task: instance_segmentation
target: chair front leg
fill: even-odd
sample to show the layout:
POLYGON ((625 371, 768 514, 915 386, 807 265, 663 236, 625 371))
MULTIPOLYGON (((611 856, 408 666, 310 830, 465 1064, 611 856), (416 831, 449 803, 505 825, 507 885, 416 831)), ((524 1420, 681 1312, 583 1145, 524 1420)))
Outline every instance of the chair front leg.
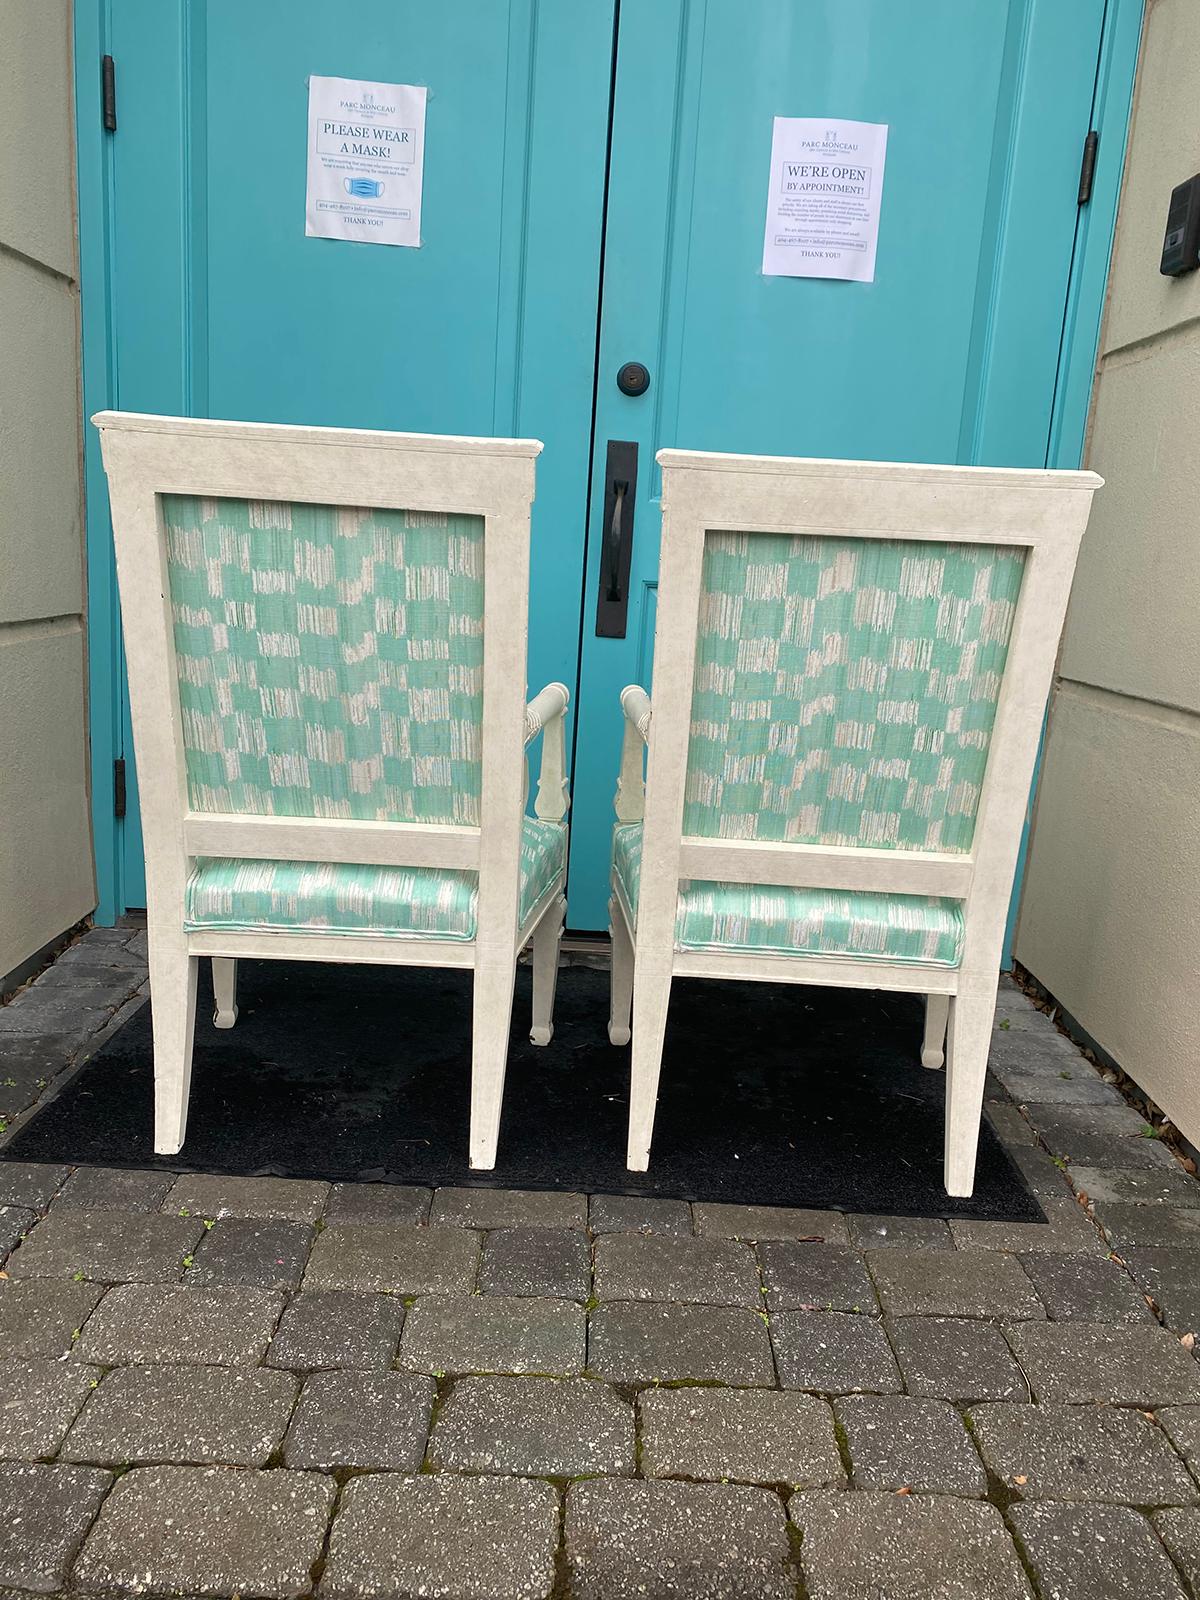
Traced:
POLYGON ((237 992, 237 958, 212 957, 212 973, 214 996, 214 1026, 220 1029, 231 1029, 238 1019, 237 992))
POLYGON ((490 1170, 495 1167, 511 1023, 517 950, 515 935, 507 949, 501 943, 478 955, 474 976, 470 1130, 469 1135, 470 1164, 473 1169, 490 1170))
POLYGON ((925 998, 925 1017, 921 1059, 923 1067, 934 1070, 940 1069, 944 1066, 946 1033, 949 1013, 950 996, 943 994, 926 994, 925 998))
POLYGON ((672 980, 670 951, 663 960, 652 946, 639 941, 635 951, 629 1124, 626 1167, 632 1171, 644 1171, 648 1169, 672 980))
POLYGON ((532 938, 533 990, 531 1043, 541 1046, 549 1045, 553 1036, 553 1014, 560 959, 560 952, 567 902, 560 894, 547 908, 534 931, 532 938))
POLYGON ((151 927, 149 937, 149 969, 154 1068, 155 1116, 154 1146, 156 1154, 169 1155, 179 1152, 185 1138, 193 1051, 199 958, 189 956, 183 931, 162 932, 151 927))

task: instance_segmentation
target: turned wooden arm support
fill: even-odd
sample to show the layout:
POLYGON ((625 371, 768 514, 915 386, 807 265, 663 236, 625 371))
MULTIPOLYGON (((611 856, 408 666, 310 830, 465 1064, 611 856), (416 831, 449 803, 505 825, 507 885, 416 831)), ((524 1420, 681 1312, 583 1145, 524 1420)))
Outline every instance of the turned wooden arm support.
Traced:
POLYGON ((645 798, 644 775, 644 749, 648 739, 652 713, 651 702, 645 690, 632 684, 623 690, 620 698, 625 720, 620 772, 614 803, 614 809, 619 822, 637 822, 643 819, 645 798))
POLYGON ((555 682, 544 687, 526 705, 524 723, 524 740, 526 747, 544 730, 537 794, 534 806, 535 815, 542 820, 562 823, 570 806, 565 761, 565 714, 569 701, 569 692, 565 685, 555 682))

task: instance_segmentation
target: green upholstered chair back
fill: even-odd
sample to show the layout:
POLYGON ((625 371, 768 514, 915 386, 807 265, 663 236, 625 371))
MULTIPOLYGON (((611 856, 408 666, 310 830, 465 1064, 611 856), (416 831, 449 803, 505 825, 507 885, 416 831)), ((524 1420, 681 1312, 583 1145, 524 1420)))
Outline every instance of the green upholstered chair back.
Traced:
POLYGON ((959 853, 970 851, 1025 560, 1022 547, 893 539, 708 532, 705 541, 685 792, 684 835, 959 853))
POLYGON ((197 812, 478 825, 480 817, 483 680, 483 517, 166 494, 161 497, 189 804, 197 812))

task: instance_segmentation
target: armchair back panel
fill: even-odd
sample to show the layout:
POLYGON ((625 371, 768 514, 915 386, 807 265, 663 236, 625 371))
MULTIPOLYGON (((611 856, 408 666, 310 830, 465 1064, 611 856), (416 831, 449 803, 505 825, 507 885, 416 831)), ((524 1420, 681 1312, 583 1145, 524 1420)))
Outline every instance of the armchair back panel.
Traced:
POLYGON ((484 608, 484 518, 477 515, 164 494, 160 497, 189 806, 196 812, 478 825, 480 818, 484 608))
POLYGON ((970 851, 1025 563, 1021 546, 816 535, 709 531, 704 542, 682 831, 690 836, 957 853, 970 851))

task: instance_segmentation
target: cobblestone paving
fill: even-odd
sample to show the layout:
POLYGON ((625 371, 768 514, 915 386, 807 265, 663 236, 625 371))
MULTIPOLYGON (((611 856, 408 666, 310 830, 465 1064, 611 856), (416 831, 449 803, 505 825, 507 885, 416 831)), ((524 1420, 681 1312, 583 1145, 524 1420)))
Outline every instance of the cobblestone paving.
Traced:
MULTIPOLYGON (((1008 984, 1001 991, 992 1068, 1010 1098, 988 1101, 993 1125, 1045 1205, 1049 1224, 968 1223, 617 1197, 359 1185, 0 1164, 0 1596, 137 1594, 342 1600, 433 1595, 489 1600, 769 1600, 1200 1600, 1200 1369, 1190 1333, 1200 1330, 1200 1187, 1036 1008, 1008 984)), ((14 1123, 140 995, 141 937, 128 929, 91 933, 0 1015, 6 1120, 14 1123)))

